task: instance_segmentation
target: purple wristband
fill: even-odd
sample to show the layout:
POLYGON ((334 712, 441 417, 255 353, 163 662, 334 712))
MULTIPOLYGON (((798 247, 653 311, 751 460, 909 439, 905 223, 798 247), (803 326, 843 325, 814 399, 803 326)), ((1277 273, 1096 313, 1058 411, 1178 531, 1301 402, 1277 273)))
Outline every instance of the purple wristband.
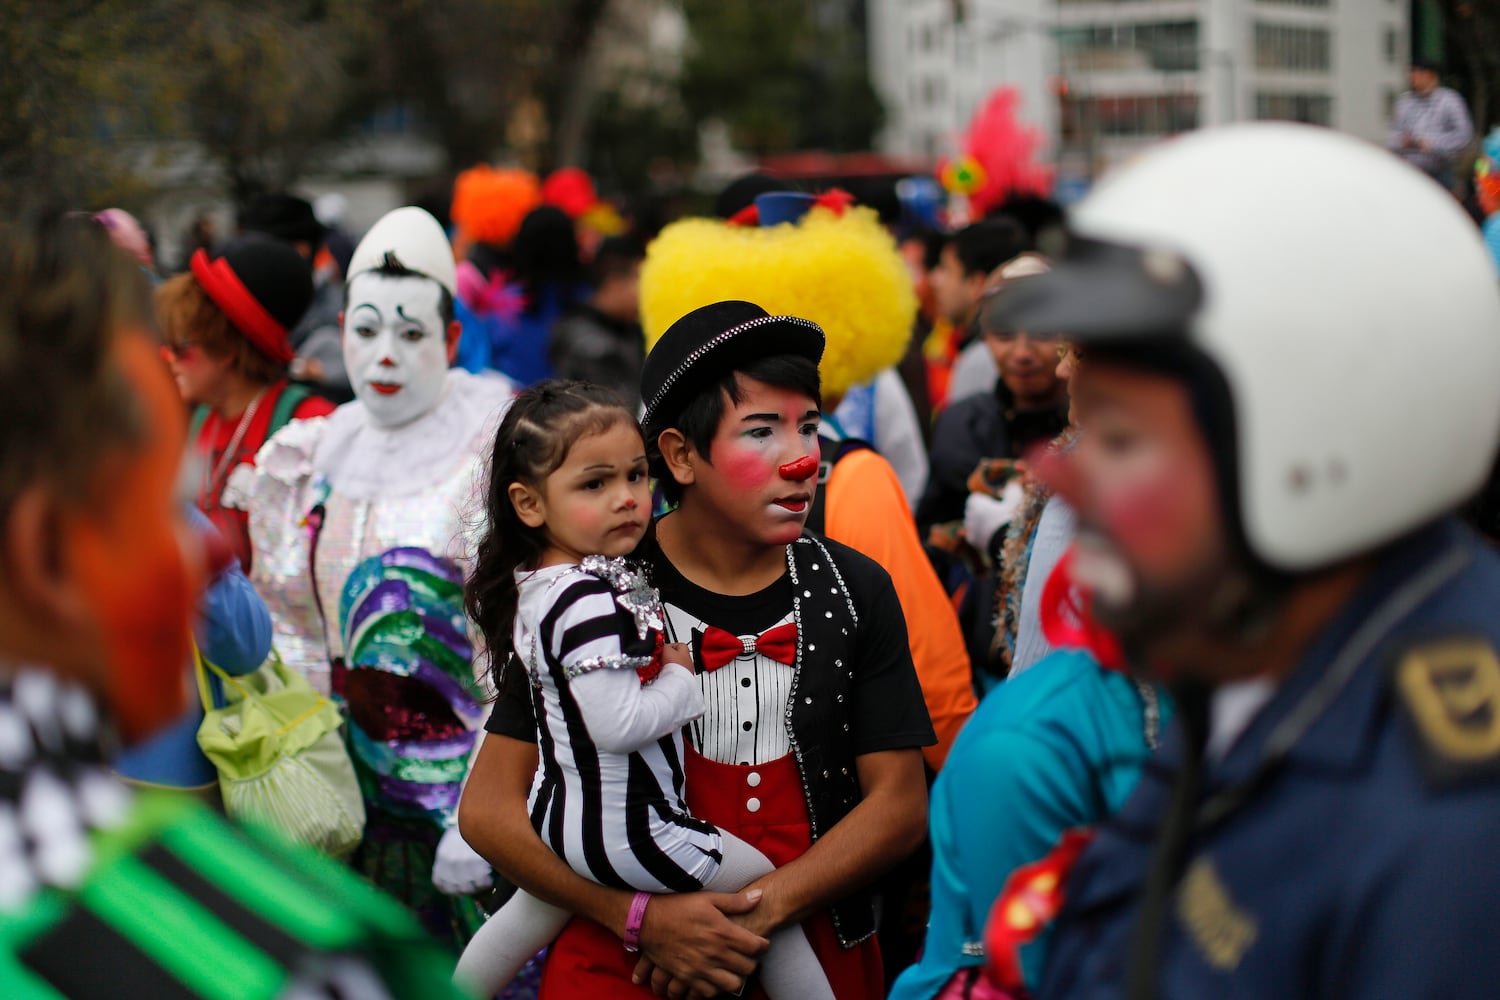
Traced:
POLYGON ((623 938, 623 946, 627 952, 635 953, 639 951, 640 945, 640 932, 647 906, 653 896, 648 892, 637 892, 632 900, 628 913, 623 938))

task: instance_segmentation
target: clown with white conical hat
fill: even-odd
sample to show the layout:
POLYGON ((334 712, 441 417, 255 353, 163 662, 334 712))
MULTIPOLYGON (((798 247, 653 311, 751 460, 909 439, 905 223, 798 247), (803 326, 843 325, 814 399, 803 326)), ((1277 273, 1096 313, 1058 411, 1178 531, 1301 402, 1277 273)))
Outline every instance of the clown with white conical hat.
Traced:
POLYGON ((300 422, 275 435, 260 453, 251 503, 251 537, 256 557, 254 582, 271 607, 279 655, 347 708, 351 749, 365 794, 368 822, 357 865, 415 909, 430 929, 459 945, 480 920, 477 906, 439 893, 430 874, 448 891, 478 890, 488 878, 488 868, 457 839, 453 813, 484 714, 462 602, 462 584, 472 561, 483 482, 483 458, 513 390, 507 383, 450 368, 461 330, 454 318, 455 266, 450 244, 436 219, 417 207, 403 207, 384 216, 359 243, 350 262, 341 324, 343 355, 356 398, 327 417, 300 422), (432 871, 435 851, 448 865, 432 871))

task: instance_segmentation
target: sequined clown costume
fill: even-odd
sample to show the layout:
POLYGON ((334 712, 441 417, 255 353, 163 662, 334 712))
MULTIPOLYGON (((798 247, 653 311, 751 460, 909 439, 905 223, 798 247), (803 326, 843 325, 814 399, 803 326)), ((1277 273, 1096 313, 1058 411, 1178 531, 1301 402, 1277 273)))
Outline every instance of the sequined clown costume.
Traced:
POLYGON ((449 924, 457 939, 474 931, 472 907, 458 907, 432 885, 433 854, 440 834, 452 821, 484 712, 473 676, 473 653, 463 608, 463 574, 456 564, 414 547, 396 548, 361 561, 346 580, 338 607, 345 661, 334 666, 334 688, 348 708, 350 746, 368 809, 366 836, 355 863, 378 884, 410 903, 434 932, 449 924))
POLYGON ((251 517, 257 560, 254 579, 272 611, 276 645, 285 660, 349 707, 352 752, 363 783, 368 817, 365 840, 354 862, 374 880, 417 910, 429 928, 461 946, 481 919, 472 900, 442 896, 430 882, 435 842, 453 822, 459 789, 482 717, 473 649, 462 613, 462 582, 470 562, 485 447, 509 393, 503 385, 454 370, 436 409, 411 425, 388 430, 363 419, 356 401, 327 418, 291 425, 262 452, 251 517))
POLYGON ((461 328, 451 312, 457 286, 452 251, 441 227, 427 212, 410 206, 392 210, 369 230, 350 260, 343 325, 343 350, 356 398, 324 419, 294 423, 270 440, 259 456, 250 507, 256 583, 271 609, 277 650, 319 688, 346 702, 353 751, 362 778, 368 818, 366 837, 354 860, 370 877, 418 911, 429 929, 460 947, 479 923, 478 907, 464 894, 479 888, 475 877, 457 881, 433 868, 440 839, 470 854, 465 863, 487 876, 487 866, 457 837, 453 814, 479 722, 473 645, 466 633, 460 595, 481 520, 484 458, 511 393, 509 384, 451 369, 461 328))

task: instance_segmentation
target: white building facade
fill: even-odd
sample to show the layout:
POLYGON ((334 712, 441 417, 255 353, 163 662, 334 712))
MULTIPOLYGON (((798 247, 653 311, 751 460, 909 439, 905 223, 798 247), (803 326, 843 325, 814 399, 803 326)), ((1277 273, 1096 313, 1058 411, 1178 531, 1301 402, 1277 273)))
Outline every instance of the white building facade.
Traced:
POLYGON ((1091 176, 1162 136, 1201 126, 1251 119, 1297 120, 1326 125, 1378 143, 1384 139, 1392 102, 1404 88, 1410 45, 1407 0, 869 0, 870 76, 887 105, 888 125, 881 138, 881 151, 896 155, 951 156, 976 107, 997 87, 1009 85, 1019 90, 1021 120, 1040 129, 1048 141, 1043 157, 1057 164, 1061 178, 1091 176))

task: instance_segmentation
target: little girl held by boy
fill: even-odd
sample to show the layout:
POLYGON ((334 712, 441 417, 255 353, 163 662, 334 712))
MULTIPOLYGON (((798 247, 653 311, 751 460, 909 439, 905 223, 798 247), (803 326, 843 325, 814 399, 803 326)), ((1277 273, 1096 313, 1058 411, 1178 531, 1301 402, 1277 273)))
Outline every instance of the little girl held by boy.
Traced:
MULTIPOLYGON (((704 704, 687 645, 664 643, 664 613, 657 595, 645 578, 622 558, 634 550, 648 528, 651 504, 645 444, 636 419, 610 391, 585 383, 553 381, 528 389, 514 400, 497 432, 486 504, 488 523, 470 586, 469 609, 487 641, 497 682, 507 660, 523 665, 533 686, 541 764, 530 794, 531 821, 544 841, 578 873, 603 885, 636 890, 623 945, 634 952, 647 904, 654 892, 738 891, 775 867, 755 847, 689 814, 683 799, 683 727, 703 714, 704 704)), ((475 935, 459 961, 454 979, 478 996, 491 997, 510 981, 527 959, 557 936, 571 915, 519 890, 475 935)), ((831 988, 802 930, 794 925, 774 934, 762 964, 761 983, 772 1000, 833 1000, 831 988)))

